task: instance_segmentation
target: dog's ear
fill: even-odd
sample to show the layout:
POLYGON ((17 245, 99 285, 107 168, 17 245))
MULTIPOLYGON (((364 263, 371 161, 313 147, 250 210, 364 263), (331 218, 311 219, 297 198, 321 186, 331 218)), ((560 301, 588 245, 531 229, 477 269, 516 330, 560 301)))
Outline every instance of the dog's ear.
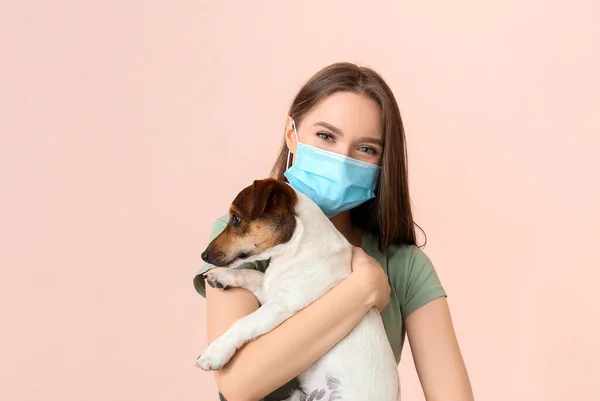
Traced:
POLYGON ((284 183, 275 179, 267 179, 263 180, 256 180, 253 184, 253 204, 251 214, 251 220, 254 220, 266 212, 271 211, 277 211, 281 213, 292 213, 296 202, 296 195, 291 188, 287 187, 284 183))
POLYGON ((251 213, 251 221, 263 214, 270 200, 273 195, 273 183, 269 180, 255 180, 253 184, 253 201, 251 213))

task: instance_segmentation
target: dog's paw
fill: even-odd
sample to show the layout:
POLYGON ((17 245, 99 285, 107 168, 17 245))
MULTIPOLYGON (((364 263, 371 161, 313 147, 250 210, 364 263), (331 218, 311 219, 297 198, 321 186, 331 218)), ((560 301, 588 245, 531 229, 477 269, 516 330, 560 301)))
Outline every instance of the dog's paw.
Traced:
POLYGON ((197 358, 196 365, 198 367, 205 371, 218 370, 220 369, 229 361, 236 351, 236 347, 223 341, 216 340, 208 346, 202 355, 197 358))
POLYGON ((236 271, 227 269, 219 269, 213 271, 211 270, 205 273, 206 282, 212 287, 221 289, 226 290, 232 287, 237 287, 238 283, 236 277, 236 271))

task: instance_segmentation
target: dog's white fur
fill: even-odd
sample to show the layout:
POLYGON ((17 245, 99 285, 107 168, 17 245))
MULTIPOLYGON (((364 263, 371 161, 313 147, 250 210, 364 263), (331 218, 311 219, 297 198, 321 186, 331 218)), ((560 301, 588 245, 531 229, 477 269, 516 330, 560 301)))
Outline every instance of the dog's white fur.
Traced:
MULTIPOLYGON (((255 270, 245 269, 208 271, 207 279, 225 286, 246 288, 254 293, 261 305, 259 309, 235 322, 225 333, 212 342, 199 358, 197 362, 203 370, 217 370, 227 363, 236 351, 247 342, 272 330, 294 314, 315 301, 350 274, 352 246, 323 213, 314 202, 296 190, 298 198, 296 209, 296 228, 291 240, 244 261, 272 258, 265 274, 255 270)), ((388 341, 381 317, 376 309, 372 309, 349 334, 299 377, 302 388, 306 394, 323 389, 326 377, 332 395, 330 399, 349 401, 397 401, 400 396, 398 371, 392 349, 388 341)), ((302 399, 302 393, 296 392, 288 399, 292 401, 302 399)))

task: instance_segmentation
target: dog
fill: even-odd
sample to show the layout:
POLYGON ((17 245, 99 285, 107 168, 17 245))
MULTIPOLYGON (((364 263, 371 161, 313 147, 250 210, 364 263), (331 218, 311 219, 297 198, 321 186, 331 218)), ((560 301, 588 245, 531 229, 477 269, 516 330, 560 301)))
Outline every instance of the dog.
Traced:
MULTIPOLYGON (((351 273, 352 246, 312 200, 283 181, 272 179, 256 180, 239 193, 230 206, 230 219, 225 229, 211 241, 201 256, 205 262, 217 267, 230 267, 205 273, 206 282, 213 287, 221 288, 240 287, 251 291, 261 304, 258 310, 238 320, 223 334, 212 342, 196 361, 203 370, 218 370, 226 364, 238 349, 248 342, 272 330, 296 313, 322 296, 351 273), (250 269, 232 269, 244 263, 271 258, 265 273, 250 269)), ((301 388, 290 395, 289 401, 304 400, 310 394, 318 394, 320 400, 326 391, 331 394, 329 399, 352 401, 396 401, 401 397, 397 365, 379 313, 374 307, 350 333, 307 370, 298 376, 301 388)))

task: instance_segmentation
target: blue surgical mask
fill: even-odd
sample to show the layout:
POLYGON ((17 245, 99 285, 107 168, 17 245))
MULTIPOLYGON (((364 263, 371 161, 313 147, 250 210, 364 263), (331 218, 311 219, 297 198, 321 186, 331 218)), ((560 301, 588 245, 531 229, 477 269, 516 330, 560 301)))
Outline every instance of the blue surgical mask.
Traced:
MULTIPOLYGON (((307 145, 299 142, 295 122, 293 128, 298 144, 294 164, 286 170, 284 174, 291 186, 314 201, 329 218, 333 216, 356 207, 375 197, 375 190, 380 171, 379 166, 307 145)), ((290 152, 288 151, 287 168, 290 160, 290 152)))

